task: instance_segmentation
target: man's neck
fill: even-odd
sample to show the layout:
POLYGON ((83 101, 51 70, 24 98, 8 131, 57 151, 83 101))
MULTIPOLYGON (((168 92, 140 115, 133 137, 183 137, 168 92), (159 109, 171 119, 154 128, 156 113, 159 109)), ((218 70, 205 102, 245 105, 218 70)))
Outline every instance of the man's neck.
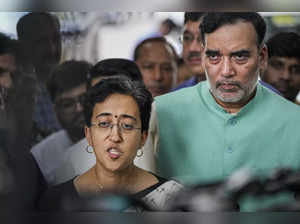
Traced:
POLYGON ((35 70, 37 78, 40 83, 46 84, 46 83, 48 80, 51 72, 54 67, 46 66, 43 67, 39 66, 35 66, 35 70))
POLYGON ((197 74, 195 75, 197 83, 202 82, 200 81, 205 81, 206 79, 205 73, 200 73, 202 74, 197 74))

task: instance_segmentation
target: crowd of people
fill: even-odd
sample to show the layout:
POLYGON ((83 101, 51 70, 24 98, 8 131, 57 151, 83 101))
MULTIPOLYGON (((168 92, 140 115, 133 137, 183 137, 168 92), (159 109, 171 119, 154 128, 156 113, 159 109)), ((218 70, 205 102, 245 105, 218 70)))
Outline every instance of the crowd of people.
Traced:
MULTIPOLYGON (((88 200, 94 199, 109 192, 128 199, 128 206, 122 207, 122 211, 169 211, 175 201, 177 194, 196 184, 223 181, 240 169, 247 169, 263 179, 279 168, 300 170, 300 155, 297 119, 300 123, 300 109, 296 98, 300 90, 300 35, 294 32, 280 32, 265 40, 267 26, 261 15, 255 12, 223 13, 185 12, 181 37, 182 49, 181 57, 162 34, 142 40, 135 48, 133 60, 118 58, 105 59, 93 64, 87 61, 72 60, 62 61, 61 56, 62 48, 59 19, 52 13, 33 13, 25 14, 17 23, 17 41, 0 32, 0 202, 7 210, 30 211, 83 211, 88 200)), ((289 203, 299 198, 296 190, 261 199, 249 197, 237 202, 238 211, 255 211, 260 208, 284 202, 289 203)))

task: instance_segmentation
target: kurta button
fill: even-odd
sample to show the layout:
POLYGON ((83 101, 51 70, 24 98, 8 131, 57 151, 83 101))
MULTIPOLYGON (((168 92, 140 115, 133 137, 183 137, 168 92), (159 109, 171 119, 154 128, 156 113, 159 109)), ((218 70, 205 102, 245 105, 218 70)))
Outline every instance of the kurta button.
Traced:
POLYGON ((234 125, 238 124, 237 123, 237 120, 235 118, 231 118, 229 121, 229 124, 234 125))
POLYGON ((233 151, 232 147, 228 147, 227 151, 228 153, 232 153, 233 151))

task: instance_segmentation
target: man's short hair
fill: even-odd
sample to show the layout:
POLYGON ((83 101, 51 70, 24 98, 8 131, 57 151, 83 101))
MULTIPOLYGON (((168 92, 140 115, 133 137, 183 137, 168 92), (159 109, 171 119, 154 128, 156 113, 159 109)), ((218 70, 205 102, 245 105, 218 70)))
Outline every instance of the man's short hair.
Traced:
POLYGON ((141 48, 146 44, 152 42, 160 42, 165 44, 171 48, 174 58, 177 64, 178 56, 175 49, 166 39, 167 38, 161 37, 152 37, 144 40, 137 45, 134 51, 133 57, 135 62, 136 61, 137 61, 140 56, 141 52, 141 48))
POLYGON ((142 75, 138 67, 135 62, 126 59, 120 58, 111 58, 109 59, 102 60, 98 62, 91 68, 90 73, 89 81, 90 83, 92 79, 99 77, 109 77, 114 76, 121 73, 128 77, 130 79, 134 81, 143 81, 142 75))
POLYGON ((266 43, 266 44, 268 48, 269 59, 273 56, 284 57, 289 57, 300 58, 300 35, 294 32, 280 32, 271 37, 266 43))
POLYGON ((185 12, 184 15, 184 24, 185 24, 190 21, 192 22, 196 22, 200 21, 205 14, 204 12, 185 12))
POLYGON ((202 22, 200 25, 200 30, 203 42, 205 42, 205 34, 208 33, 208 34, 213 32, 219 28, 225 25, 234 24, 241 21, 244 22, 250 22, 254 27, 256 31, 257 37, 257 46, 259 47, 262 43, 264 39, 266 31, 266 24, 264 20, 258 13, 254 12, 234 12, 226 13, 228 12, 221 13, 215 12, 217 13, 207 13, 204 17, 202 22))
POLYGON ((0 32, 0 55, 6 54, 10 54, 14 56, 16 56, 17 48, 18 44, 17 41, 12 39, 8 36, 3 33, 0 32))
POLYGON ((81 61, 69 60, 71 61, 66 61, 63 63, 55 67, 51 74, 51 75, 47 83, 47 87, 52 101, 54 103, 57 96, 61 95, 62 93, 72 89, 83 84, 87 84, 87 74, 88 74, 91 67, 91 66, 92 65, 85 61, 81 61))
POLYGON ((30 38, 34 35, 34 31, 36 31, 36 27, 42 27, 46 21, 41 18, 44 18, 54 25, 57 29, 58 30, 60 30, 60 25, 59 20, 55 15, 45 12, 33 12, 28 14, 27 14, 20 18, 18 22, 16 27, 17 31, 18 39, 23 40, 31 40, 28 38, 30 38))

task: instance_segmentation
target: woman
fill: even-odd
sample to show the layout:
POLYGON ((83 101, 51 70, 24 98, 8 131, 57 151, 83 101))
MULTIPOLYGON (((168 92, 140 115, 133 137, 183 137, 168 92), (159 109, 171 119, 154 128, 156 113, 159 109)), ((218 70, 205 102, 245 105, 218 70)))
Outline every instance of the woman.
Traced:
POLYGON ((141 82, 135 82, 123 77, 121 73, 118 77, 104 79, 90 89, 85 100, 84 111, 86 124, 85 129, 85 135, 91 149, 93 149, 96 157, 96 165, 83 174, 67 182, 49 189, 44 195, 39 203, 42 210, 55 210, 64 209, 61 202, 63 198, 71 204, 73 200, 109 191, 116 193, 122 193, 130 194, 133 198, 140 199, 150 207, 155 210, 165 210, 169 201, 182 187, 180 184, 172 180, 168 181, 164 179, 135 166, 133 162, 134 158, 142 154, 141 148, 146 141, 153 98, 150 93, 141 82))

